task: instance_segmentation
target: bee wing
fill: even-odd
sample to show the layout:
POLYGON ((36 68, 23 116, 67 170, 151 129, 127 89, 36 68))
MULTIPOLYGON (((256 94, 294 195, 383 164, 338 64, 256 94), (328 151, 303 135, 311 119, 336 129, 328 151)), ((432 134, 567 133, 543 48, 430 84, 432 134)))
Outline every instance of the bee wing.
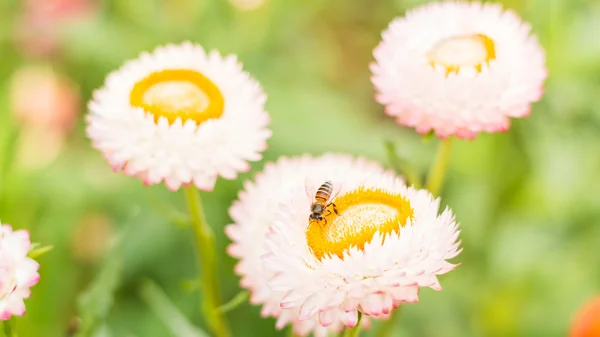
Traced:
POLYGON ((312 176, 308 175, 305 178, 304 184, 306 193, 309 200, 314 200, 316 193, 317 190, 320 185, 312 176))
POLYGON ((333 201, 341 191, 343 184, 338 180, 331 180, 332 182, 332 192, 329 202, 333 202, 333 201))

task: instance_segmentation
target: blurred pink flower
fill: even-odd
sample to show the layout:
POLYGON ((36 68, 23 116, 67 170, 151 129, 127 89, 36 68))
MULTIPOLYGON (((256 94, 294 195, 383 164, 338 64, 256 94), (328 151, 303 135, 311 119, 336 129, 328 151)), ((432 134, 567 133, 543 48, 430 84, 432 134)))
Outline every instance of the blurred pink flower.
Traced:
POLYGON ((600 296, 598 296, 585 303, 584 305, 577 314, 573 323, 569 337, 596 337, 600 336, 600 296))
POLYGON ((74 257, 83 262, 88 263, 92 263, 98 261, 103 257, 107 250, 112 231, 110 218, 103 214, 90 213, 85 215, 77 224, 73 232, 72 241, 72 250, 74 257))
POLYGON ((80 99, 77 87, 64 76, 56 73, 50 67, 42 66, 25 66, 16 71, 12 78, 11 91, 12 107, 17 119, 24 124, 42 125, 50 129, 59 129, 64 132, 68 131, 73 127, 79 111, 80 99))
POLYGON ((80 99, 78 88, 65 77, 54 72, 50 67, 40 66, 26 66, 16 71, 11 80, 10 96, 12 109, 16 119, 21 126, 20 146, 18 151, 19 157, 18 161, 26 166, 37 166, 45 164, 53 160, 60 151, 68 134, 74 126, 80 107, 80 99))
POLYGON ((256 10, 265 5, 266 1, 267 0, 229 0, 232 6, 241 11, 251 11, 256 10))
POLYGON ((97 11, 98 5, 92 0, 23 0, 23 11, 18 21, 15 31, 15 38, 18 45, 25 53, 34 56, 48 56, 56 52, 59 47, 59 41, 58 34, 60 29, 66 24, 75 20, 79 20, 86 19, 94 15, 97 11))
POLYGON ((39 279, 38 269, 40 265, 35 261, 27 256, 30 246, 29 232, 22 230, 13 231, 10 225, 0 225, 0 320, 9 320, 13 315, 20 316, 24 315, 25 309, 24 299, 29 298, 31 293, 29 288, 38 283, 39 279))
POLYGON ((511 118, 526 117, 530 112, 530 105, 541 98, 543 91, 543 83, 548 74, 545 65, 545 54, 534 36, 530 34, 531 26, 523 21, 511 10, 504 11, 499 4, 448 1, 425 5, 407 12, 405 17, 394 20, 384 32, 382 41, 374 51, 375 63, 371 65, 372 79, 377 92, 376 100, 385 106, 386 113, 396 118, 399 124, 413 127, 420 133, 435 132, 440 139, 452 135, 462 138, 474 138, 479 132, 500 132, 508 130, 511 118))

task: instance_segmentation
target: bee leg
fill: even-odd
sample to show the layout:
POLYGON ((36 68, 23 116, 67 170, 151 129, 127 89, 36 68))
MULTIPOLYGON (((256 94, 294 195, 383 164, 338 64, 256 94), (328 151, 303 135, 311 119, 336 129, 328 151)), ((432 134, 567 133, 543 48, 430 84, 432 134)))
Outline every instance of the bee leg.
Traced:
POLYGON ((337 207, 335 203, 332 203, 332 207, 335 214, 338 215, 339 215, 339 213, 337 207))

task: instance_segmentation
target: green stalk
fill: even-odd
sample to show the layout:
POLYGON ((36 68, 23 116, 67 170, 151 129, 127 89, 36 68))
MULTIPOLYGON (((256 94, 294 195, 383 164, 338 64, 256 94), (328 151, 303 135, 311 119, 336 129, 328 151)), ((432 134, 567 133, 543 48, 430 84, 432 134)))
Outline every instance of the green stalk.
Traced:
MULTIPOLYGON (((450 137, 443 140, 441 140, 433 163, 428 174, 425 186, 427 190, 437 197, 441 191, 450 158, 452 140, 450 137)), ((400 307, 394 311, 389 319, 383 323, 381 328, 377 335, 379 337, 385 337, 389 336, 395 323, 400 315, 400 307)))
POLYGON ((14 318, 10 319, 3 322, 3 333, 5 337, 18 337, 17 335, 14 318))
POLYGON ((449 161, 450 157, 451 147, 452 141, 451 137, 441 141, 433 164, 430 170, 427 178, 426 189, 430 191, 434 196, 438 196, 441 190, 443 184, 449 161))
POLYGON ((217 277, 215 255, 216 248, 214 235, 206 220, 200 197, 195 187, 185 188, 187 204, 192 220, 192 227, 197 248, 199 268, 202 272, 202 279, 203 299, 202 308, 210 328, 216 337, 230 337, 229 327, 224 315, 220 312, 221 302, 219 284, 217 277))

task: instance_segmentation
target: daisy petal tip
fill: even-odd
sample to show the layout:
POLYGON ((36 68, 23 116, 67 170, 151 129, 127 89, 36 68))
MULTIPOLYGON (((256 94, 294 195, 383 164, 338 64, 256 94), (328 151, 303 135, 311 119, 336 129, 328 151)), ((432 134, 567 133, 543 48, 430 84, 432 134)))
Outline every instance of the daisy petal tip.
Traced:
POLYGON ((9 320, 11 318, 12 314, 12 312, 8 310, 4 310, 4 311, 0 313, 0 320, 9 320))

